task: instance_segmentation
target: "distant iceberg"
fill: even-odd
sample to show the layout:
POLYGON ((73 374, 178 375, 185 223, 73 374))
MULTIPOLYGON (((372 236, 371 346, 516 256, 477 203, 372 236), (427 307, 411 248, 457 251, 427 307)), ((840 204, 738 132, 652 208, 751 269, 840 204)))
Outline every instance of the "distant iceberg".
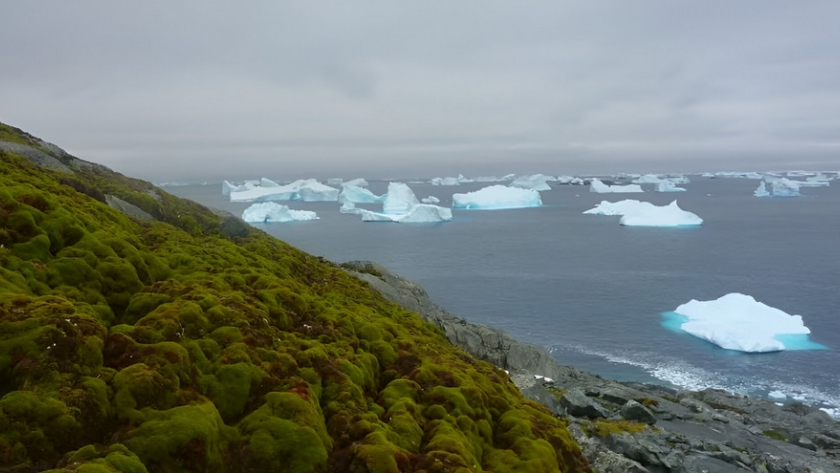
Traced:
POLYGON ((768 197, 772 194, 767 190, 766 184, 763 180, 754 192, 754 196, 757 197, 768 197))
POLYGON ((234 184, 226 180, 224 180, 222 184, 222 196, 229 196, 231 192, 239 192, 251 189, 257 186, 253 181, 247 181, 242 184, 234 184))
POLYGON ((799 181, 795 181, 784 178, 767 178, 766 181, 762 181, 754 192, 754 196, 759 197, 797 197, 801 196, 799 189, 801 182, 799 181))
POLYGON ((459 185, 462 183, 470 183, 474 181, 460 174, 456 177, 451 177, 441 178, 439 177, 431 179, 430 184, 438 186, 452 186, 459 185))
POLYGON ((433 196, 429 196, 422 199, 421 200, 422 203, 429 204, 436 204, 440 202, 440 201, 437 197, 433 196))
POLYGON ((250 223, 274 223, 313 220, 318 219, 316 213, 311 211, 293 210, 284 205, 271 202, 255 203, 244 210, 242 217, 243 220, 250 223))
POLYGON ((548 191, 552 189, 546 182, 550 180, 555 180, 553 177, 540 174, 535 174, 535 175, 519 177, 510 183, 510 187, 517 187, 525 189, 531 189, 537 191, 548 191))
POLYGON ((648 202, 642 202, 635 200, 625 200, 613 203, 604 200, 597 206, 584 212, 584 214, 607 215, 623 215, 619 223, 626 226, 645 226, 664 227, 697 226, 702 224, 703 220, 695 214, 680 209, 676 200, 666 206, 657 206, 648 202))
POLYGON ((287 185, 283 186, 267 179, 263 178, 260 186, 240 191, 230 191, 230 202, 255 202, 278 201, 305 201, 309 202, 326 201, 338 201, 339 190, 322 184, 315 179, 299 180, 287 185))
POLYGON ((383 202, 383 212, 387 214, 405 214, 409 212, 415 207, 420 204, 412 190, 405 183, 397 182, 389 182, 388 189, 383 202))
POLYGON ((731 293, 712 301, 693 300, 676 308, 673 313, 683 318, 679 327, 683 331, 727 349, 755 353, 802 349, 821 349, 826 348, 807 339, 810 331, 804 324, 801 316, 788 314, 783 311, 756 301, 753 297, 738 293, 731 293))
POLYGON ((727 178, 733 178, 756 179, 763 179, 763 177, 760 173, 754 172, 719 172, 711 173, 707 172, 702 174, 701 177, 714 178, 720 177, 727 178))
POLYGON ((447 208, 428 204, 418 204, 412 208, 409 212, 402 214, 378 213, 367 210, 361 210, 362 220, 368 222, 385 222, 408 223, 437 223, 452 220, 453 216, 451 210, 447 208))
POLYGON ((334 186, 332 187, 341 186, 343 183, 343 178, 329 178, 325 183, 329 186, 334 186))
POLYGON ((344 182, 340 185, 345 186, 367 187, 369 186, 368 180, 367 182, 364 178, 357 178, 352 180, 344 182))
POLYGON ((537 207, 542 205, 541 199, 539 193, 532 189, 525 189, 500 185, 492 185, 473 192, 453 194, 453 208, 466 209, 507 209, 531 207, 537 207))
POLYGON ((590 186, 590 192, 599 193, 639 193, 644 192, 640 186, 635 184, 627 185, 608 185, 597 179, 592 179, 590 186))
POLYGON ((429 204, 421 204, 411 189, 405 183, 391 182, 388 187, 388 192, 384 195, 383 204, 383 212, 379 213, 364 209, 358 209, 351 203, 344 203, 340 211, 344 213, 355 213, 361 215, 363 221, 370 222, 422 223, 436 223, 451 220, 452 216, 451 209, 429 204))
POLYGON ((683 192, 687 190, 681 187, 677 187, 672 181, 668 180, 662 180, 657 183, 655 188, 656 192, 683 192))
POLYGON ((377 196, 369 190, 365 188, 353 185, 343 185, 338 199, 340 202, 365 203, 372 203, 381 202, 386 196, 377 196))

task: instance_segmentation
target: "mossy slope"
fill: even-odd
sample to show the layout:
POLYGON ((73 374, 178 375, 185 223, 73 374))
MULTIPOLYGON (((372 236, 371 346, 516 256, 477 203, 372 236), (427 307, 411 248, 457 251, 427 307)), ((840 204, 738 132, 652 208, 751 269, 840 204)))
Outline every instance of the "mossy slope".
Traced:
POLYGON ((81 472, 282 471, 302 472, 321 471, 386 472, 409 471, 590 471, 564 425, 541 407, 523 398, 504 373, 450 345, 437 328, 388 301, 330 263, 304 253, 255 230, 234 239, 222 237, 222 219, 197 204, 175 198, 143 182, 129 179, 98 166, 74 166, 74 174, 46 170, 17 155, 0 152, 0 435, 0 471, 77 470, 81 472), (135 221, 102 203, 100 194, 115 194, 154 215, 160 221, 135 221))

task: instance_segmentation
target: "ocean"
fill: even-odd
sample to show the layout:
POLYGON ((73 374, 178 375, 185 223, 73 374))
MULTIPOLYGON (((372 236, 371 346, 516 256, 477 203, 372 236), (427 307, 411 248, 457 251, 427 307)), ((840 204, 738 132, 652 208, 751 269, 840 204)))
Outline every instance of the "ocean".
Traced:
MULTIPOLYGON (((775 390, 789 396, 783 402, 799 401, 840 412, 840 180, 828 187, 802 188, 801 198, 757 198, 752 195, 759 180, 690 176, 687 193, 657 193, 647 184, 643 194, 592 194, 587 186, 551 185, 553 190, 541 192, 543 207, 511 210, 454 210, 454 220, 439 224, 366 223, 356 215, 340 214, 338 203, 283 202, 294 209, 316 211, 320 220, 254 225, 307 252, 335 261, 372 260, 424 286, 437 303, 467 320, 500 328, 518 339, 547 347, 558 361, 612 379, 653 383, 688 389, 722 388, 736 393, 764 397, 775 390), (690 300, 712 300, 732 292, 742 293, 791 314, 801 315, 811 331, 810 339, 827 349, 750 354, 726 350, 687 334, 666 328, 663 314, 690 300), (676 199, 681 207, 705 219, 701 228, 648 228, 620 226, 618 217, 581 214, 604 200, 614 201, 636 199, 663 205, 676 199)), ((249 204, 229 202, 221 193, 221 184, 166 187, 167 192, 240 215, 249 204)), ((433 194, 442 201, 437 205, 451 206, 453 193, 477 190, 489 183, 443 186, 407 181, 419 199, 433 194)), ((379 195, 387 189, 387 182, 371 181, 370 189, 379 195)), ((378 210, 376 204, 359 206, 378 210)))

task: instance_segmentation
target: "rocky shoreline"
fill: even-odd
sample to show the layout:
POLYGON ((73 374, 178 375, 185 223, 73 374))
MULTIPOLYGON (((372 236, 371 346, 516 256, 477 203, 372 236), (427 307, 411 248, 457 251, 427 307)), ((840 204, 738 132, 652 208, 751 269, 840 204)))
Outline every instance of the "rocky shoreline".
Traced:
POLYGON ((821 410, 798 403, 779 406, 770 401, 731 394, 722 390, 685 391, 647 384, 617 382, 558 363, 544 347, 517 341, 500 330, 465 321, 435 304, 422 287, 373 262, 353 261, 341 266, 404 308, 414 311, 441 328, 454 345, 509 372, 511 379, 526 396, 543 404, 559 417, 567 419, 569 428, 594 470, 601 473, 640 472, 721 473, 750 471, 763 473, 840 472, 840 423, 821 410))

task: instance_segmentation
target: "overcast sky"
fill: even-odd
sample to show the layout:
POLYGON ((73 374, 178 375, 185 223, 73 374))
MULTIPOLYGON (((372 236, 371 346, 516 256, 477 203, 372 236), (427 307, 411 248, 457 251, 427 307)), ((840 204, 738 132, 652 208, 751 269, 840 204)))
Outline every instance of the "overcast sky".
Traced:
POLYGON ((323 177, 421 177, 542 172, 548 174, 616 172, 801 169, 840 169, 840 2, 828 1, 709 0, 509 1, 222 2, 212 1, 26 1, 4 1, 0 26, 0 120, 123 173, 152 180, 323 177))

